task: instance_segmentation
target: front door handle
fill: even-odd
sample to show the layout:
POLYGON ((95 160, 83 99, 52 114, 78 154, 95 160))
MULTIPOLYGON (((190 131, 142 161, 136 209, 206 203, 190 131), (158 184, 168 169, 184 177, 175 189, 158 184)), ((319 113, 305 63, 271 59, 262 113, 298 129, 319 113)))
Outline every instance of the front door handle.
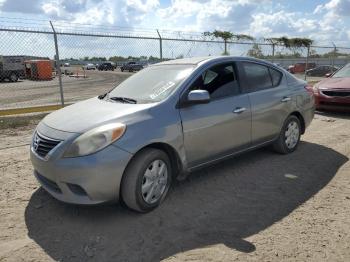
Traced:
POLYGON ((283 97, 281 100, 281 102, 287 102, 291 100, 291 98, 289 97, 283 97))
POLYGON ((234 109, 233 112, 234 113, 239 114, 247 110, 245 109, 247 108, 242 107, 238 107, 234 109))

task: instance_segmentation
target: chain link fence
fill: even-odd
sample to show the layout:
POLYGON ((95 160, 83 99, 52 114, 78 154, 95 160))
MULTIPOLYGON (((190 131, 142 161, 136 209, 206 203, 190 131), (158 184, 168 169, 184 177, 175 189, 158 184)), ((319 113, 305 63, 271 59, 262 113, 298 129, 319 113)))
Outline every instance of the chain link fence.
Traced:
POLYGON ((350 62, 350 48, 331 46, 313 46, 309 48, 289 49, 282 46, 259 42, 229 42, 207 39, 201 34, 153 30, 137 31, 129 31, 124 29, 112 30, 98 30, 84 26, 67 27, 54 23, 52 28, 48 27, 44 29, 36 30, 26 28, 0 27, 0 111, 46 106, 58 106, 72 103, 101 94, 112 88, 132 74, 123 64, 130 62, 135 62, 144 66, 166 60, 186 57, 209 56, 228 54, 236 56, 250 56, 268 60, 286 69, 292 70, 298 77, 312 81, 316 81, 326 76, 324 73, 307 75, 304 69, 322 66, 330 66, 335 70, 350 62), (49 63, 40 64, 43 60, 49 63))

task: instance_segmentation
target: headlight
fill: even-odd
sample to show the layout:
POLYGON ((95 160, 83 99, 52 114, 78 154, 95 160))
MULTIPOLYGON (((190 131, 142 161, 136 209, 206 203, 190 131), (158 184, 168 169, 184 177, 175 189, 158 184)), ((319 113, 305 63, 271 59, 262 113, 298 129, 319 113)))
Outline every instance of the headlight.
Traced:
POLYGON ((126 129, 125 125, 121 123, 113 123, 107 124, 90 130, 76 138, 65 153, 64 152, 64 157, 72 157, 83 156, 91 154, 96 152, 106 147, 121 137, 124 133, 126 129))

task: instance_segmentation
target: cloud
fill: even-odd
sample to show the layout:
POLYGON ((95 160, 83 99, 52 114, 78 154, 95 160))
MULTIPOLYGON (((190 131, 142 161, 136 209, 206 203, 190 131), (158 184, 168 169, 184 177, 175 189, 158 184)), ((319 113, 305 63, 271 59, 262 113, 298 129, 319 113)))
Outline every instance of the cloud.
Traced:
POLYGON ((340 16, 349 16, 350 18, 350 0, 331 0, 331 1, 324 5, 324 9, 325 9, 331 12, 335 15, 340 16))
POLYGON ((225 30, 231 30, 235 32, 240 32, 249 28, 249 25, 252 20, 252 14, 259 6, 263 2, 270 2, 268 1, 244 0, 233 1, 227 0, 202 0, 198 1, 190 0, 173 0, 171 5, 165 8, 159 9, 157 13, 160 19, 165 24, 171 27, 176 26, 197 31, 203 31, 212 30, 213 28, 225 30))
POLYGON ((103 0, 99 1, 95 0, 80 0, 76 1, 68 0, 53 0, 44 2, 41 7, 43 12, 49 17, 53 19, 69 21, 75 23, 102 25, 113 25, 129 27, 138 26, 142 21, 145 15, 152 13, 159 5, 159 0, 121 0, 115 1, 103 0))
POLYGON ((171 0, 166 1, 162 0, 24 0, 0 0, 0 11, 4 14, 13 12, 22 13, 30 17, 38 17, 50 20, 57 20, 73 31, 76 27, 73 23, 98 25, 99 28, 111 26, 138 28, 152 28, 200 32, 217 30, 227 30, 236 33, 243 33, 258 37, 265 37, 286 35, 291 36, 302 36, 315 38, 316 41, 329 41, 333 40, 350 41, 348 34, 350 19, 350 0, 329 0, 323 4, 320 0, 313 11, 306 12, 303 7, 290 9, 284 1, 270 0, 171 0))
POLYGON ((346 31, 347 27, 343 25, 343 23, 338 21, 336 22, 333 21, 334 18, 327 12, 318 18, 305 15, 304 13, 296 12, 290 12, 282 10, 274 13, 257 13, 253 14, 253 20, 250 25, 250 34, 259 37, 277 37, 281 36, 298 37, 307 37, 316 41, 316 44, 325 44, 329 45, 330 42, 335 41, 341 43, 343 43, 350 40, 346 31))
POLYGON ((40 6, 41 0, 33 0, 29 1, 17 0, 2 0, 4 1, 0 1, 1 9, 1 11, 6 12, 14 12, 28 14, 34 14, 40 12, 40 6))

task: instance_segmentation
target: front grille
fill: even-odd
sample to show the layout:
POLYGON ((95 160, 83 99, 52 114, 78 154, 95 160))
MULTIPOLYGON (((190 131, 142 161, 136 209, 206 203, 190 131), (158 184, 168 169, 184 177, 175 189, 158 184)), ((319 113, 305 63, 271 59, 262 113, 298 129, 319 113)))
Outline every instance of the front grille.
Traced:
POLYGON ((350 109, 350 103, 343 103, 333 102, 321 101, 320 104, 322 105, 340 107, 349 107, 350 109))
POLYGON ((348 91, 322 91, 323 94, 327 96, 334 97, 350 97, 350 90, 348 91))
POLYGON ((36 132, 34 136, 33 143, 33 148, 34 150, 39 156, 44 157, 54 148, 61 142, 60 140, 56 140, 49 138, 45 137, 37 132, 36 132))

